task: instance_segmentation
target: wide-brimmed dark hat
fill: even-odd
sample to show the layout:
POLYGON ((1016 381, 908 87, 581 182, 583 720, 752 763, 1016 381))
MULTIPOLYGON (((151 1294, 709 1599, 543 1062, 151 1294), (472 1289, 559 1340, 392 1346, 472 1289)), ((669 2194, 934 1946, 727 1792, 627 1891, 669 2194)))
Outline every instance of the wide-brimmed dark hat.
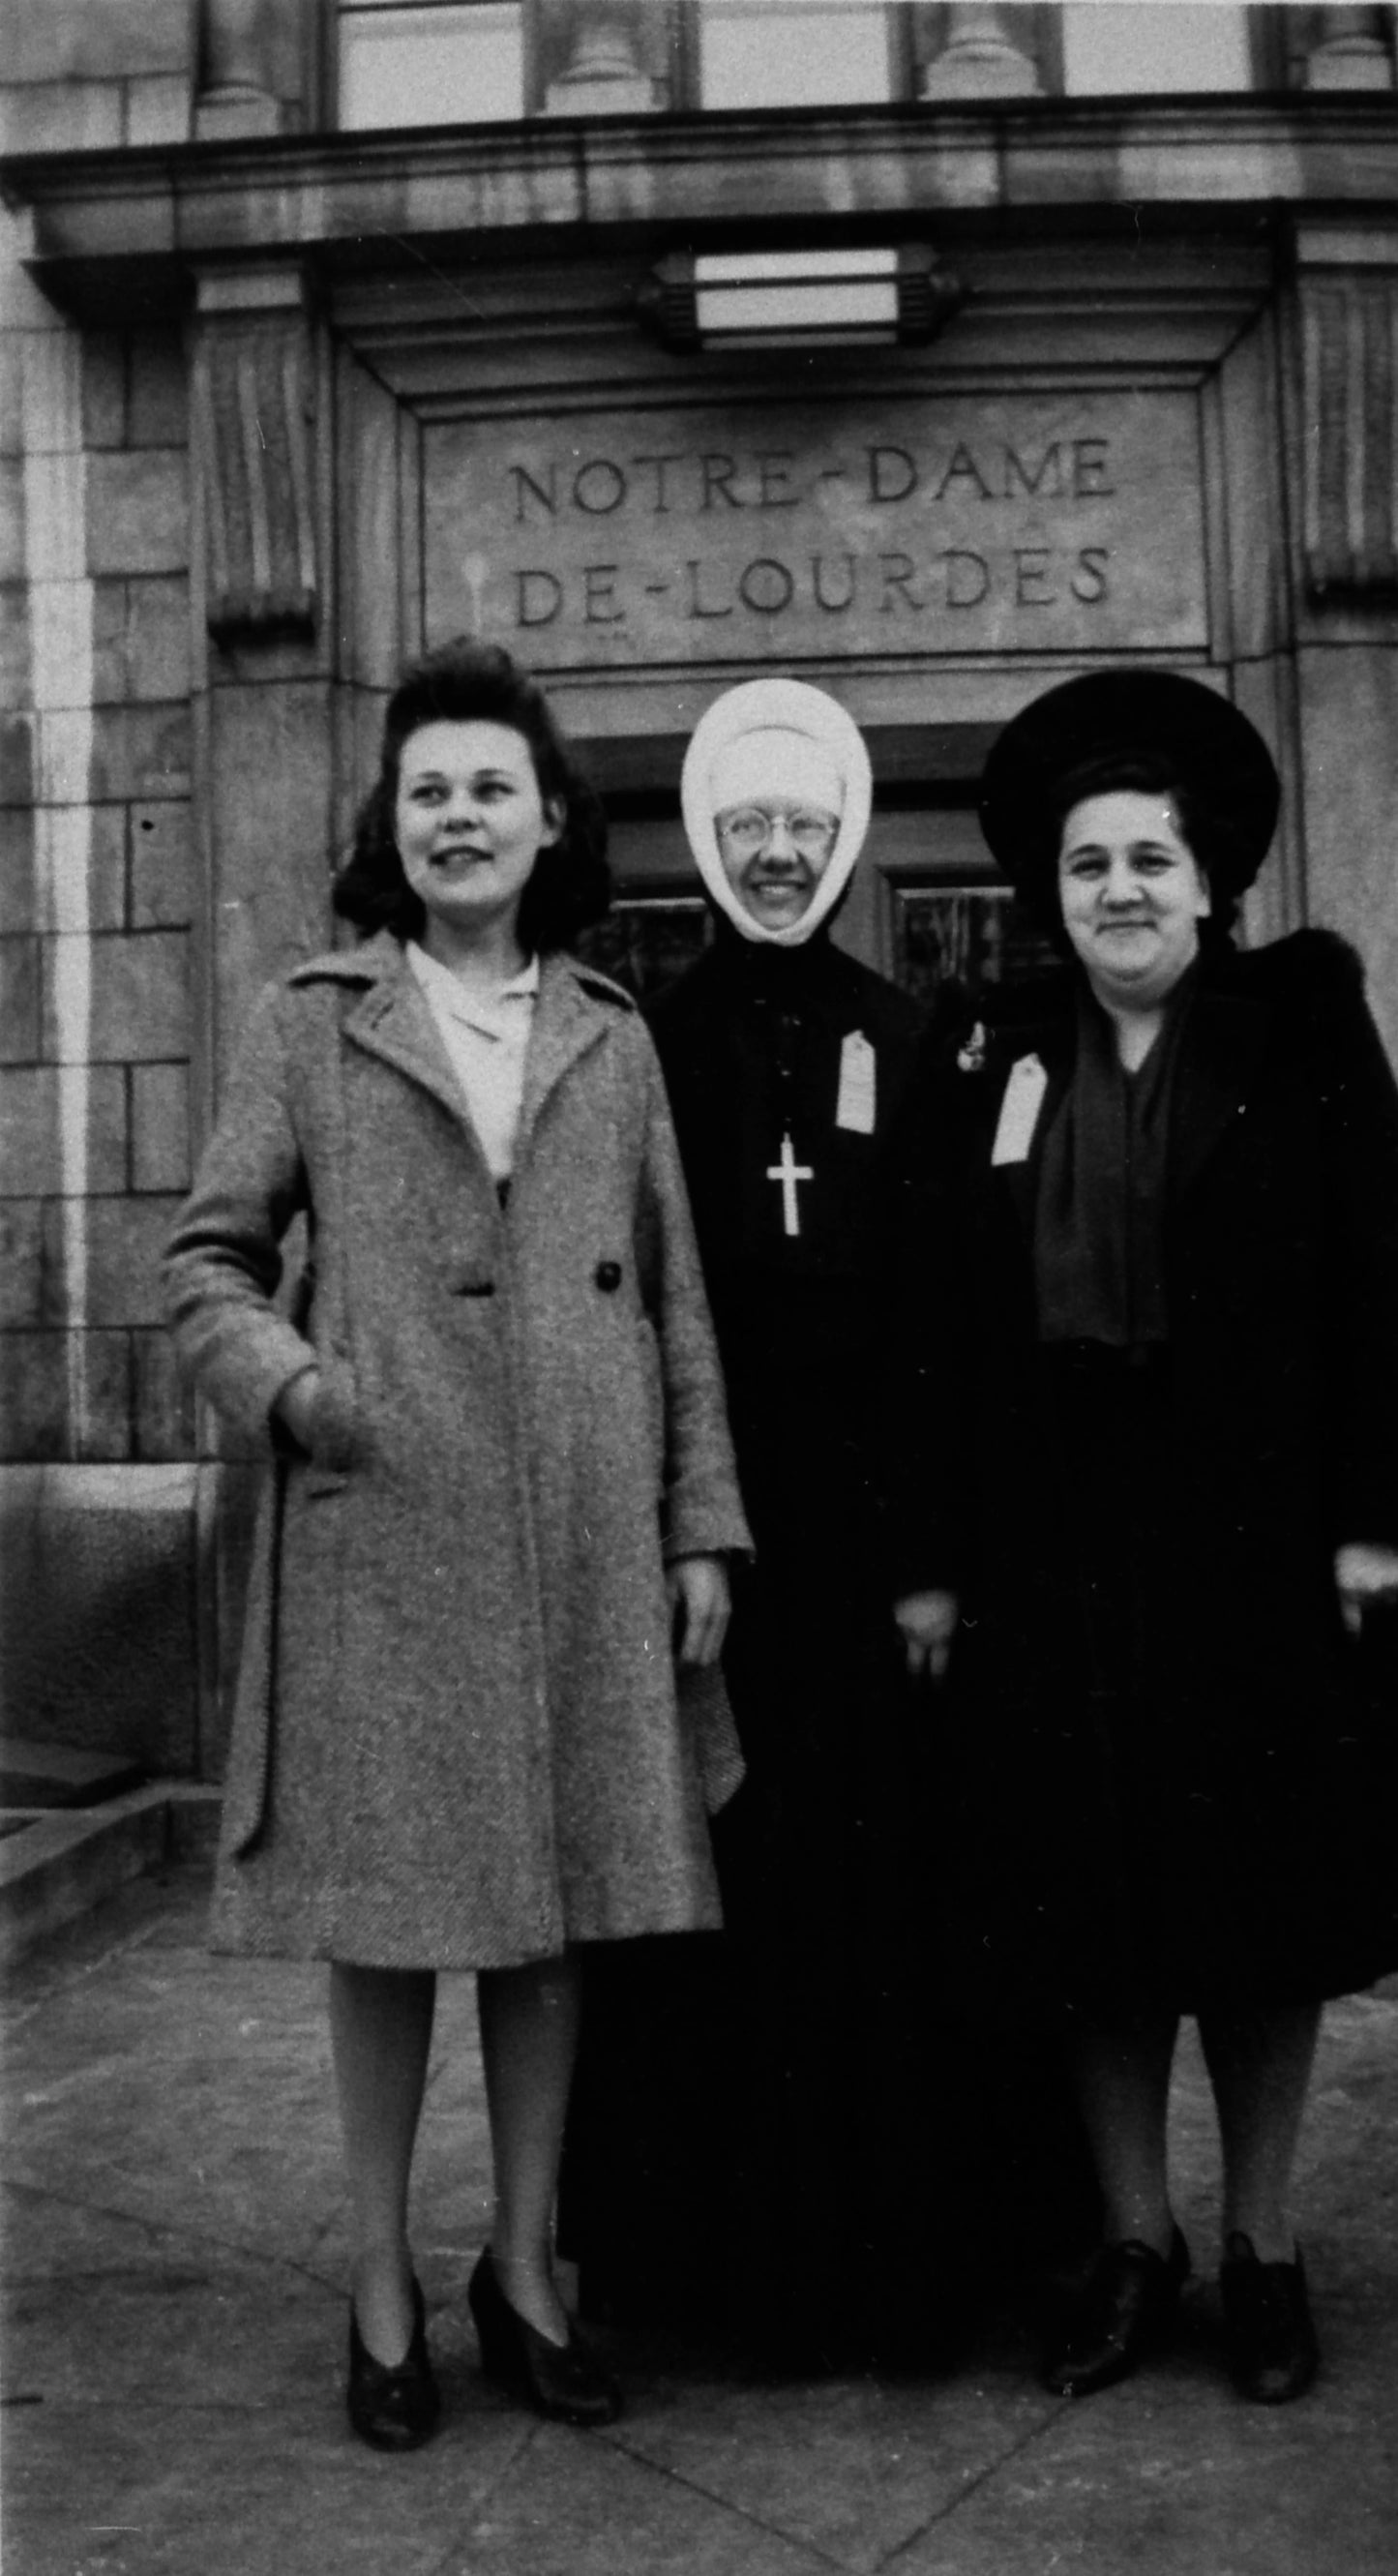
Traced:
POLYGON ((1045 870, 1057 860, 1057 825, 1066 784, 1099 761, 1137 755, 1168 761, 1190 801, 1202 846, 1196 852, 1219 896, 1238 896, 1252 884, 1266 855, 1277 821, 1281 788, 1273 758, 1257 729, 1225 697, 1191 677, 1172 672, 1119 667, 1070 679, 1031 703, 1002 731, 986 762, 978 808, 982 832, 1002 870, 1021 892, 1043 894, 1045 870))

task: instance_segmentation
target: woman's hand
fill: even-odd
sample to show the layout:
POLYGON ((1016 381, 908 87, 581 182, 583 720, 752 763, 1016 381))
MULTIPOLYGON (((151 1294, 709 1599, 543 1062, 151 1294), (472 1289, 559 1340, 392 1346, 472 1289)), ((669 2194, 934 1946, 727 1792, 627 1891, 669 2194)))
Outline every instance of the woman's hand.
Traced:
POLYGON ((1350 1542, 1337 1549, 1334 1560, 1334 1572, 1345 1627, 1353 1637, 1360 1634, 1365 1609, 1375 1605, 1398 1602, 1398 1549, 1376 1542, 1350 1542))
POLYGON ((916 1679, 924 1677, 935 1684, 946 1676, 960 1607, 955 1593, 941 1589, 932 1589, 905 1597, 894 1605, 894 1618, 904 1641, 908 1673, 916 1679))
POLYGON ((730 1590, 725 1563, 717 1556, 697 1555, 679 1558, 667 1568, 667 1587, 676 1624, 678 1661, 690 1665, 709 1665, 719 1660, 730 1613, 730 1590))
POLYGON ((274 1406, 276 1416, 299 1448, 309 1453, 312 1445, 312 1423, 320 1381, 320 1369, 311 1363, 283 1386, 274 1406))

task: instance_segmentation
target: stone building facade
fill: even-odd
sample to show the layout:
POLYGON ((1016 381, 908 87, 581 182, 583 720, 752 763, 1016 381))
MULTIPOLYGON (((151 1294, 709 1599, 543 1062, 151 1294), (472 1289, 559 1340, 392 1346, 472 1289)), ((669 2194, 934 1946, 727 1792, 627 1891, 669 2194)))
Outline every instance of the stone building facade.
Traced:
POLYGON ((466 627, 498 635, 547 678, 611 803, 622 899, 606 955, 644 982, 701 935, 675 801, 684 738, 717 686, 774 666, 823 680, 868 729, 880 791, 871 869, 841 934, 870 960, 922 986, 945 964, 1002 972, 1016 936, 978 851, 970 789, 993 729, 1055 674, 1114 657, 1190 666, 1236 696, 1275 744, 1287 788, 1284 834, 1249 930, 1328 922, 1361 948, 1384 1033, 1398 1050, 1398 104, 1391 8, 947 5, 947 0, 348 0, 10 0, 0 91, 5 211, 0 260, 0 910, 6 1724, 27 1735, 131 1750, 159 1770, 217 1772, 251 1462, 228 1458, 178 1388, 155 1308, 154 1262, 255 982, 329 934, 328 872, 369 774, 382 696, 403 656, 466 627))

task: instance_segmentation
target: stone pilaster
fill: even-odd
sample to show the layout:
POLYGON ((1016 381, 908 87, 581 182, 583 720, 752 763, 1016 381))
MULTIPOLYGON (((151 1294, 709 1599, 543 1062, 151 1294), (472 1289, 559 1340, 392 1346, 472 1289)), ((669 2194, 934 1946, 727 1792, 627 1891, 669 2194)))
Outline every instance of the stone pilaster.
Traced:
POLYGON ((919 96, 927 102, 1037 94, 1043 87, 1035 46, 1037 9, 1002 5, 1002 0, 939 0, 937 5, 919 7, 915 13, 914 34, 919 96))
POLYGON ((1320 220, 1298 226, 1291 379, 1300 396, 1293 440, 1293 509, 1299 559, 1293 659, 1300 754, 1299 807, 1304 819, 1307 918, 1349 938, 1365 962, 1372 1006, 1391 1051, 1398 1060, 1398 876, 1393 867, 1393 817, 1398 805, 1398 224, 1377 218, 1371 207, 1362 221, 1320 220))
POLYGON ((194 616, 206 640, 195 688, 195 807, 203 837, 200 867, 205 905, 200 959, 208 984, 199 997, 201 1111, 207 1118, 221 1071, 258 981, 327 939, 332 748, 332 620, 326 595, 331 523, 326 349, 304 279, 294 268, 269 266, 205 271, 197 280, 191 347, 194 616))
POLYGON ((645 6, 643 0, 537 0, 543 113, 553 115, 653 112, 669 104, 665 67, 671 11, 665 6, 645 6))

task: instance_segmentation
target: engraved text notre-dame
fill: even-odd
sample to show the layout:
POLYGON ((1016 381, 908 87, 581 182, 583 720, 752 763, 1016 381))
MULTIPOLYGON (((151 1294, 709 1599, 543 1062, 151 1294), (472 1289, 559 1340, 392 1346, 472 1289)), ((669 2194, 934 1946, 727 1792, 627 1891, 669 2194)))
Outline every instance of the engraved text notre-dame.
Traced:
POLYGON ((425 583, 429 637, 466 631, 493 637, 541 671, 740 660, 1047 650, 1181 649, 1207 641, 1203 523, 1195 399, 1183 391, 896 398, 874 404, 819 402, 596 412, 437 424, 426 431, 425 583))

